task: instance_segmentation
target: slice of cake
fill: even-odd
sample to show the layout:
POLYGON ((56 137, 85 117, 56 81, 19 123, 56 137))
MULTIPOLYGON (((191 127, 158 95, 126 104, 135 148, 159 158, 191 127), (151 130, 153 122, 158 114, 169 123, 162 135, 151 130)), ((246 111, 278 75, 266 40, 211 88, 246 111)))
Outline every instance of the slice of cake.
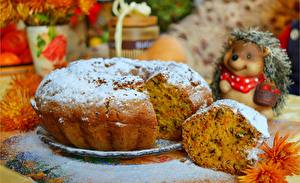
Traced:
POLYGON ((241 174, 241 170, 245 169, 249 165, 253 164, 258 160, 257 153, 259 152, 258 148, 265 139, 269 137, 268 126, 266 118, 253 109, 243 104, 237 102, 233 100, 226 99, 217 101, 207 108, 201 109, 195 114, 186 120, 183 124, 183 145, 190 158, 197 164, 201 166, 223 171, 233 174, 241 174))

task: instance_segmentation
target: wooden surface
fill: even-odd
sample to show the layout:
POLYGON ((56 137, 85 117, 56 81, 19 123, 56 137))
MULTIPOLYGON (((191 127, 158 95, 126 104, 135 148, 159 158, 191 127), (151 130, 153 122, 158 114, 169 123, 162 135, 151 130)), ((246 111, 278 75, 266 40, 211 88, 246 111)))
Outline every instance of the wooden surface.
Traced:
POLYGON ((26 177, 7 168, 3 166, 0 166, 0 182, 3 183, 33 183, 34 181, 30 178, 26 177))

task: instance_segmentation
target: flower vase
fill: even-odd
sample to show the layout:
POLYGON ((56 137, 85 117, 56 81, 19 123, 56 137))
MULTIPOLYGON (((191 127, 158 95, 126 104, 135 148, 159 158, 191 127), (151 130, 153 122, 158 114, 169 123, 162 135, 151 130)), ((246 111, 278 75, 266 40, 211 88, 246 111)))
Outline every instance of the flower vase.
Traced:
POLYGON ((29 45, 33 59, 35 70, 37 74, 43 77, 50 73, 53 70, 66 66, 67 64, 66 58, 68 46, 68 34, 70 30, 69 25, 59 25, 55 26, 27 26, 27 34, 29 45))

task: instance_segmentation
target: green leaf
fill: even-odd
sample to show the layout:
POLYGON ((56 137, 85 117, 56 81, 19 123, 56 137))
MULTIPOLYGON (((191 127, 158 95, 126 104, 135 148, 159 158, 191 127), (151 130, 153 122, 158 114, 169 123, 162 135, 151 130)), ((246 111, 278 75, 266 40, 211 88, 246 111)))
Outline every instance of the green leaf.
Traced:
POLYGON ((109 33, 110 32, 107 31, 103 32, 103 33, 101 38, 102 42, 107 43, 109 40, 109 33))
POLYGON ((36 54, 38 58, 39 56, 40 58, 40 56, 42 52, 39 48, 36 54))
POLYGON ((50 19, 47 15, 38 13, 39 14, 36 14, 34 15, 37 20, 40 24, 48 24, 50 21, 50 19))
POLYGON ((48 35, 50 39, 51 42, 57 35, 56 31, 54 26, 50 26, 48 30, 48 35))
POLYGON ((40 47, 44 47, 46 45, 46 41, 39 35, 38 34, 37 41, 37 45, 40 49, 40 47))
POLYGON ((39 34, 37 37, 37 54, 36 52, 37 57, 41 57, 40 56, 46 44, 46 42, 39 34))

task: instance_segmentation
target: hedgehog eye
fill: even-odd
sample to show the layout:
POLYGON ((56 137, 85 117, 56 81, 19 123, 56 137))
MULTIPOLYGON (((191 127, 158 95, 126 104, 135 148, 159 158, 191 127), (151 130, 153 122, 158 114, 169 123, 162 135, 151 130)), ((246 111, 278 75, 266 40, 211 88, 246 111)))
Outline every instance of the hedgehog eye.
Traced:
POLYGON ((251 59, 252 57, 251 53, 248 53, 246 57, 248 58, 246 59, 251 59))

